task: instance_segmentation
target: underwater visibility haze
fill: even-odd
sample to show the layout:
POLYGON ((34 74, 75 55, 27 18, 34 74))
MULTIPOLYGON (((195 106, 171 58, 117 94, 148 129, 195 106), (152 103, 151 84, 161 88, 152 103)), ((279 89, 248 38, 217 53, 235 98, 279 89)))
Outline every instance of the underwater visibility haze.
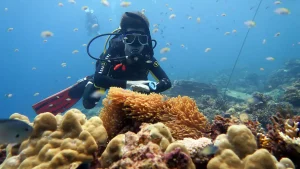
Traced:
POLYGON ((300 1, 292 0, 153 0, 0 0, 0 70, 1 74, 0 93, 0 169, 30 167, 55 169, 60 168, 87 168, 91 169, 110 168, 156 168, 221 169, 223 165, 236 169, 250 168, 273 169, 293 169, 300 168, 300 24, 300 1), (105 49, 108 36, 95 38, 101 34, 111 33, 119 28, 121 19, 124 14, 143 20, 141 24, 148 25, 143 18, 147 16, 149 23, 150 37, 157 42, 154 49, 154 56, 157 61, 141 54, 145 46, 151 42, 147 31, 137 35, 137 29, 133 34, 120 35, 121 43, 125 48, 120 53, 128 54, 128 47, 132 53, 139 51, 145 62, 147 71, 130 72, 129 61, 140 61, 136 57, 122 56, 124 60, 120 61, 107 55, 103 55, 101 63, 102 68, 93 76, 97 62, 91 56, 98 58, 105 49), (131 73, 137 76, 123 80, 125 86, 132 85, 129 90, 111 86, 109 90, 103 92, 97 83, 87 82, 90 78, 103 73, 104 66, 115 59, 119 63, 111 70, 124 71, 121 78, 131 73), (79 92, 80 97, 70 96, 75 84, 84 84, 84 89, 91 88, 96 92, 89 96, 101 98, 94 108, 85 109, 81 96, 85 94, 79 92), (156 78, 149 75, 149 81, 134 81, 140 72, 148 72, 160 69, 160 81, 156 84, 156 78), (143 94, 141 89, 146 89, 147 94, 143 94), (163 92, 157 90, 164 85, 163 92), (140 48, 133 48, 136 42, 140 48), (154 68, 148 70, 147 64, 154 68))

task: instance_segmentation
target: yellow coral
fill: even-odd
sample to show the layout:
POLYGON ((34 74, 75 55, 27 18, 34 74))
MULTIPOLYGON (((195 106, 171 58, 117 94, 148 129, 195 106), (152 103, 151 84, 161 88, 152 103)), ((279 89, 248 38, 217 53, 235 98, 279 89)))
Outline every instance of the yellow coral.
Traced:
POLYGON ((289 145, 291 145, 299 154, 300 152, 300 139, 299 137, 293 138, 290 137, 282 132, 279 132, 280 137, 284 140, 284 142, 288 144, 289 145))
POLYGON ((266 149, 260 149, 256 150, 255 139, 252 134, 250 130, 244 125, 234 125, 229 127, 226 134, 219 135, 214 143, 220 148, 220 152, 216 154, 214 158, 210 160, 207 166, 207 169, 229 169, 227 168, 234 169, 266 169, 264 168, 273 169, 295 169, 294 165, 290 159, 284 158, 279 162, 277 161, 275 157, 270 154, 266 149))
POLYGON ((134 92, 115 87, 111 87, 108 93, 107 98, 103 100, 104 108, 101 110, 100 117, 103 121, 103 123, 108 132, 110 139, 114 136, 123 128, 126 123, 126 120, 133 120, 139 122, 146 122, 150 123, 163 122, 171 131, 173 137, 177 139, 181 139, 188 137, 197 139, 203 136, 203 133, 209 131, 209 124, 207 118, 201 113, 199 111, 195 101, 188 97, 183 97, 179 96, 175 98, 166 99, 163 95, 153 93, 148 95, 134 92))
POLYGON ((148 133, 150 137, 152 142, 158 144, 163 152, 164 151, 165 151, 169 144, 173 142, 174 140, 169 129, 162 123, 156 123, 151 125, 144 123, 146 124, 142 124, 141 128, 141 132, 138 133, 148 133))
POLYGON ((274 164, 274 159, 273 159, 271 154, 265 149, 258 149, 260 150, 256 150, 253 154, 247 156, 243 161, 245 166, 244 169, 254 169, 252 168, 259 169, 267 169, 265 168, 272 169, 277 169, 276 164, 275 162, 274 164))
POLYGON ((298 122, 296 122, 292 121, 293 125, 292 127, 289 123, 290 121, 290 119, 286 119, 284 124, 285 132, 289 137, 293 138, 297 137, 297 130, 298 130, 297 126, 298 122))
POLYGON ((239 158, 233 151, 229 149, 225 149, 220 155, 216 156, 212 159, 211 159, 207 165, 207 169, 243 169, 243 165, 241 160, 239 158))
POLYGON ((248 127, 244 125, 233 125, 229 127, 227 131, 228 141, 232 144, 234 148, 233 149, 236 154, 242 159, 243 158, 249 154, 252 154, 257 148, 257 144, 255 138, 250 129, 246 128, 248 127))
POLYGON ((100 160, 101 166, 104 167, 109 167, 112 163, 117 161, 121 158, 123 154, 122 149, 124 147, 125 143, 125 134, 119 134, 110 141, 105 150, 102 154, 100 160))
POLYGON ((0 167, 2 169, 15 169, 19 168, 26 169, 40 169, 44 168, 51 169, 63 169, 76 168, 83 162, 92 162, 94 153, 99 149, 97 144, 102 144, 106 142, 107 136, 106 130, 102 127, 102 122, 99 117, 94 117, 89 120, 85 119, 85 115, 76 109, 71 109, 63 116, 59 116, 56 118, 52 113, 44 113, 40 114, 34 119, 33 128, 33 133, 30 138, 22 143, 19 149, 19 154, 7 158, 0 167), (92 132, 95 128, 98 132, 92 132))
POLYGON ((168 128, 164 124, 160 123, 150 124, 144 123, 140 126, 141 130, 136 134, 132 132, 128 132, 124 134, 120 134, 114 137, 108 144, 100 159, 101 166, 104 167, 108 167, 114 162, 118 161, 118 160, 132 152, 132 148, 133 149, 137 148, 140 145, 147 145, 149 142, 157 144, 159 149, 163 151, 166 150, 169 145, 174 141, 168 128))
POLYGON ((261 133, 258 133, 259 139, 259 143, 262 148, 269 149, 271 148, 271 143, 269 142, 271 142, 270 138, 268 138, 265 134, 261 133))

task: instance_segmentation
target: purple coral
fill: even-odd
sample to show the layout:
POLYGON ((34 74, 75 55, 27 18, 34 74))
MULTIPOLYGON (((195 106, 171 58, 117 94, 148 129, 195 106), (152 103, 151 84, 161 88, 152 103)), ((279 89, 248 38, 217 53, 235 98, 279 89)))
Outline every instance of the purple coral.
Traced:
POLYGON ((172 151, 168 153, 165 153, 164 156, 166 163, 169 168, 175 168, 175 167, 179 169, 182 169, 187 167, 188 166, 189 156, 181 150, 182 149, 178 147, 176 148, 172 151))
POLYGON ((0 164, 2 164, 6 157, 6 150, 4 149, 0 149, 0 164))

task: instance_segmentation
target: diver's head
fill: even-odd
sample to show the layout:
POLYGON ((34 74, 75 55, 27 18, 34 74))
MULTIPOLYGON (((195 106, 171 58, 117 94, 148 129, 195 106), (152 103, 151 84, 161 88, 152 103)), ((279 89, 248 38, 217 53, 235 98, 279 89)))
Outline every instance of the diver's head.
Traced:
POLYGON ((124 49, 126 57, 127 55, 128 57, 128 63, 133 63, 139 61, 144 57, 142 53, 143 53, 143 51, 148 44, 148 37, 145 33, 142 28, 138 29, 134 28, 128 28, 126 33, 123 38, 123 42, 125 47, 124 49))
POLYGON ((145 49, 149 49, 149 46, 151 42, 151 40, 149 28, 149 22, 145 15, 139 12, 125 12, 122 17, 120 25, 123 35, 123 42, 125 46, 124 50, 127 57, 127 63, 130 64, 134 63, 138 63, 142 61, 145 61, 145 54, 143 53, 145 49))

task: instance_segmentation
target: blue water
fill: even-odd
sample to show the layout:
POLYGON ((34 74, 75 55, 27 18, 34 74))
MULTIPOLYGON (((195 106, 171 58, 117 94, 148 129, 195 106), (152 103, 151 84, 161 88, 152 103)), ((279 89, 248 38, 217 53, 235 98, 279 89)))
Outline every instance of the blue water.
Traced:
MULTIPOLYGON (((87 44, 92 37, 87 35, 85 28, 85 14, 81 7, 86 5, 94 10, 99 22, 101 33, 108 33, 118 28, 121 15, 126 11, 146 10, 146 15, 149 19, 151 32, 154 24, 159 24, 160 31, 152 34, 152 38, 157 40, 158 44, 155 50, 155 56, 158 60, 162 57, 168 57, 167 61, 161 62, 161 65, 172 80, 193 78, 202 81, 206 81, 208 76, 225 69, 232 69, 243 42, 248 29, 244 22, 252 19, 260 1, 256 0, 203 0, 199 1, 193 0, 178 1, 162 0, 132 0, 131 6, 125 8, 120 6, 120 1, 110 1, 110 7, 103 6, 99 0, 77 0, 75 5, 65 0, 61 1, 53 0, 1 0, 0 5, 0 43, 1 55, 0 70, 1 74, 0 103, 1 118, 8 118, 13 112, 18 112, 27 116, 32 119, 36 116, 31 106, 35 103, 73 84, 79 79, 94 72, 93 60, 89 58, 82 44, 87 44), (45 44, 40 34, 47 29, 55 34, 45 44), (160 49, 166 46, 167 42, 172 43, 171 52, 164 54, 160 54, 160 49), (231 32, 234 28, 238 32, 225 37, 224 32, 231 32), (172 13, 177 15, 171 21, 169 17, 172 13), (10 99, 4 96, 9 93, 14 94, 10 99), (208 47, 213 49, 207 53, 203 51, 208 47), (201 17, 201 22, 197 24, 196 17, 201 17), (78 54, 72 54, 72 50, 79 50, 78 54), (12 32, 7 32, 7 28, 14 28, 12 32), (35 92, 40 92, 39 96, 33 97, 35 92), (63 62, 67 63, 67 67, 60 66, 63 62), (59 1, 63 3, 63 7, 58 6, 59 1), (188 16, 192 16, 192 20, 188 20, 188 16), (182 48, 180 44, 184 44, 186 48, 182 48), (170 6, 174 11, 168 11, 170 6), (78 28, 77 33, 72 30, 78 28), (17 48, 20 52, 13 52, 17 48), (220 16, 224 12, 226 16, 220 16), (66 79, 69 75, 72 79, 66 79), (8 7, 8 11, 3 10, 8 7), (36 66, 36 70, 31 69, 36 66)), ((299 57, 300 45, 296 44, 300 41, 300 12, 299 8, 300 2, 295 0, 283 0, 281 5, 275 5, 273 0, 263 0, 255 19, 256 27, 251 28, 237 64, 237 68, 245 68, 250 72, 266 75, 279 68, 289 59, 299 57), (273 12, 277 7, 284 7, 290 9, 291 15, 278 15, 273 12), (274 57, 275 61, 267 61, 265 58, 270 56, 274 57), (282 33, 278 38, 273 36, 278 32, 282 33), (261 44, 263 39, 267 40, 266 45, 261 44), (259 71, 262 66, 266 71, 259 71)), ((103 50, 104 38, 94 43, 91 50, 94 55, 99 55, 103 50)))

